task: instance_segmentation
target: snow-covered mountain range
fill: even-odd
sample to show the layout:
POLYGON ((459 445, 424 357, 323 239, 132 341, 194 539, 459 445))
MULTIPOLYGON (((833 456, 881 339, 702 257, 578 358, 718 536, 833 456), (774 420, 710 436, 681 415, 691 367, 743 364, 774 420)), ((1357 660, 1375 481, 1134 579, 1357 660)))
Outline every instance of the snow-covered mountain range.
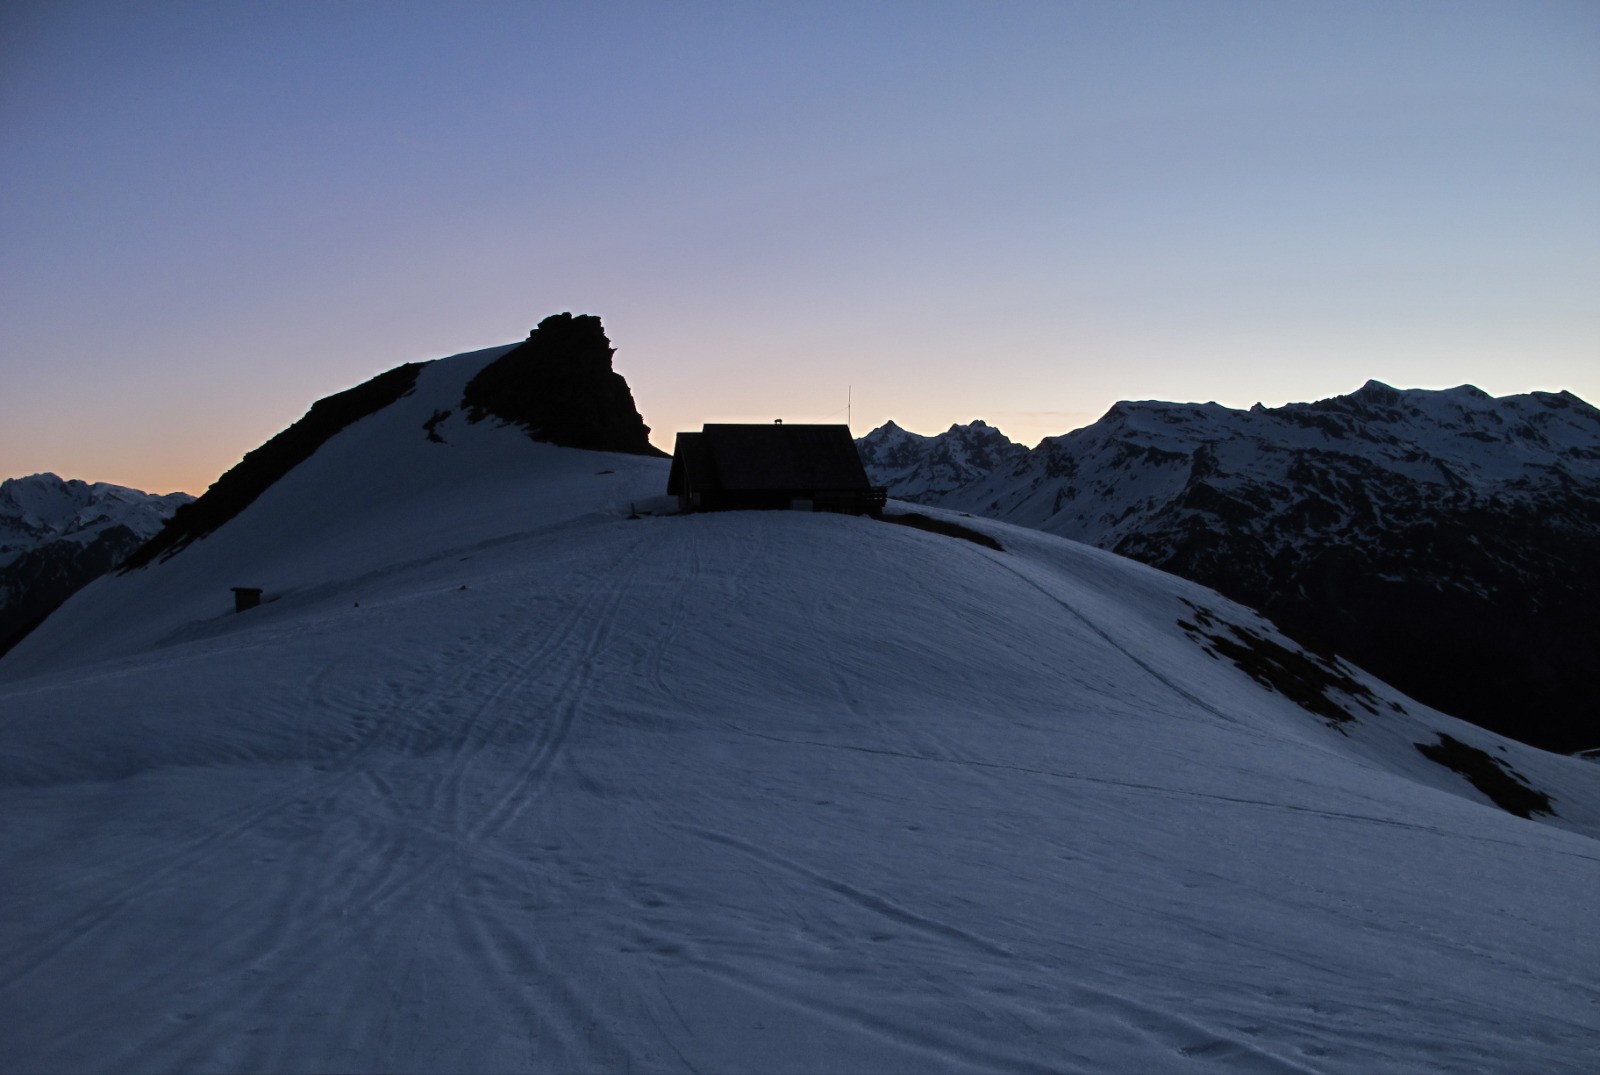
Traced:
POLYGON ((1025 525, 1106 548, 1211 586, 1271 616, 1297 636, 1322 643, 1435 706, 1525 741, 1569 753, 1600 741, 1600 582, 1600 412, 1568 392, 1492 397, 1469 385, 1445 391, 1399 390, 1371 381, 1353 394, 1310 403, 1240 411, 1211 404, 1119 403, 1094 425, 1046 440, 1023 457, 934 500, 945 507, 1025 525))
POLYGON ((980 419, 964 425, 954 424, 943 433, 931 437, 912 433, 890 421, 855 442, 872 483, 889 487, 896 498, 921 503, 932 503, 955 489, 998 470, 1018 464, 1027 454, 1027 447, 1014 442, 980 419))
POLYGON ((0 481, 0 654, 81 586, 120 563, 132 551, 156 533, 177 508, 195 499, 186 493, 152 494, 112 484, 65 480, 50 472, 0 481))
POLYGON ((518 423, 460 418, 465 388, 513 350, 499 347, 422 365, 314 423, 259 461, 251 495, 208 507, 140 568, 96 580, 0 661, 0 877, 0 1052, 16 1070, 1317 1071, 1587 1070, 1593 1061, 1600 925, 1600 767, 1530 747, 1428 709, 1355 667, 1305 651, 1256 615, 1204 587, 1039 530, 922 508, 987 543, 865 518, 783 511, 672 515, 663 458, 540 444, 518 423), (233 586, 262 587, 260 607, 233 613, 233 586))

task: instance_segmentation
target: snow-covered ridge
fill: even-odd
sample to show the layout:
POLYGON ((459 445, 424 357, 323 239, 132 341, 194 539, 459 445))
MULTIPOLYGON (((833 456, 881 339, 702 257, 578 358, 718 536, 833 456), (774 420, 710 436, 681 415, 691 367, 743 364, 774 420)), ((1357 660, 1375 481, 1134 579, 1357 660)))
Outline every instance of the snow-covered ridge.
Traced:
POLYGON ((926 436, 909 432, 891 421, 855 441, 871 482, 888 487, 893 497, 928 504, 957 488, 1017 462, 1027 454, 1027 449, 979 419, 965 425, 954 424, 942 434, 926 436))
POLYGON ((1535 393, 1494 398, 1469 385, 1447 390, 1398 390, 1371 380, 1357 392, 1316 402, 1237 410, 1210 403, 1120 402, 1095 424, 1044 441, 1019 463, 949 497, 947 504, 1038 525, 1050 518, 1052 532, 1102 541, 1107 534, 1119 538, 1137 525, 1131 513, 1151 507, 1162 491, 1123 484, 1124 464, 1137 459, 1143 469, 1162 469, 1169 475, 1164 490, 1176 492, 1192 478, 1198 452, 1200 477, 1215 483, 1226 475, 1291 483, 1294 464, 1307 460, 1343 460, 1404 483, 1435 487, 1443 494, 1515 495, 1552 483, 1600 483, 1600 412, 1569 393, 1535 393), (1081 473, 1093 484, 1088 492, 1073 483, 1054 485, 1042 496, 1048 478, 1071 478, 1081 473))
POLYGON ((177 507, 195 499, 187 493, 153 494, 108 483, 65 480, 50 472, 0 481, 0 566, 6 565, 25 552, 44 543, 61 540, 87 544, 111 527, 124 526, 143 540, 154 534, 177 507))
POLYGON ((1206 583, 1295 624, 1446 709, 1557 749, 1577 749, 1600 737, 1600 716, 1587 685, 1600 670, 1600 583, 1574 567, 1600 554, 1600 412, 1568 392, 1494 397, 1468 385, 1448 390, 1399 390, 1372 380, 1352 394, 1311 403, 1239 411, 1214 404, 1120 402, 1092 426, 1044 441, 1021 461, 940 498, 944 506, 1011 521, 1111 549, 1206 583))

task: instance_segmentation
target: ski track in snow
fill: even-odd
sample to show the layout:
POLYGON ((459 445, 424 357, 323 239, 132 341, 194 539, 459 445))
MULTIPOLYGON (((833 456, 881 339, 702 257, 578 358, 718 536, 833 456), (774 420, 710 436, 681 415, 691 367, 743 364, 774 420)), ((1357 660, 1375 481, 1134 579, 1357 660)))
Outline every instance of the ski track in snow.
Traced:
MULTIPOLYGON (((344 753, 233 810, 159 861, 143 858, 123 864, 129 881, 118 900, 92 906, 48 934, 69 943, 8 956, 4 991, 22 988, 31 974, 99 935, 183 876, 220 868, 239 839, 264 829, 294 829, 305 837, 288 845, 271 891, 257 896, 252 928, 214 942, 241 955, 234 976, 182 994, 184 1012, 116 1053, 116 1066, 292 1068, 298 1055, 288 1040, 254 1030, 221 1050, 196 1040, 193 1030, 242 1010, 266 1013, 295 1007, 302 977, 282 969, 314 967, 328 959, 327 938, 305 924, 329 920, 360 923, 341 951, 428 952, 424 932, 439 930, 526 1031, 520 1066, 557 1070, 567 1063, 619 1068, 669 1055, 678 1067, 695 1071, 696 1036, 664 976, 696 974, 761 1003, 791 1010, 881 1042, 906 1064, 1023 1071, 1100 1069, 1102 1060, 1053 1047, 1049 1063, 965 1028, 877 1013, 836 999, 762 958, 708 950, 643 898, 630 934, 649 955, 655 1006, 637 1014, 655 1030, 650 1048, 617 1033, 616 1007, 566 971, 571 958, 493 910, 498 900, 554 887, 582 900, 583 877, 551 878, 563 865, 557 853, 540 868, 505 843, 556 851, 594 834, 564 827, 541 812, 549 782, 626 617, 621 604, 645 582, 647 539, 641 534, 542 604, 509 602, 504 613, 397 677, 352 695, 338 687, 339 660, 329 660, 307 679, 297 721, 314 712, 346 714, 361 732, 344 753), (548 699, 536 713, 518 704, 524 694, 548 699)), ((935 951, 966 949, 949 963, 1025 963, 1024 981, 1059 973, 989 938, 730 833, 655 816, 643 825, 630 813, 623 844, 632 846, 671 830, 734 851, 799 920, 837 898, 871 921, 870 937, 921 934, 935 951)), ((1082 983, 1058 982, 1079 1017, 1111 1020, 1172 1055, 1238 1070, 1314 1070, 1164 1009, 1082 983)), ((779 743, 1005 774, 1062 779, 1175 798, 1194 798, 1456 835, 1389 819, 962 757, 946 744, 944 756, 790 739, 741 728, 740 735, 779 743)), ((419 1031, 430 1016, 427 961, 404 955, 385 987, 394 999, 379 1023, 345 1043, 337 1058, 417 1056, 419 1031)), ((684 629, 701 571, 698 545, 683 530, 651 534, 659 554, 683 564, 665 587, 666 627, 642 662, 652 693, 674 700, 669 651, 684 629)), ((735 602, 751 593, 767 547, 749 549, 725 581, 735 602)), ((843 715, 864 720, 848 671, 830 654, 826 673, 843 715)), ((1238 946, 1238 936, 1200 929, 1220 945, 1238 946)), ((1089 630, 1122 653, 1107 632, 1074 613, 1089 630)))
POLYGON ((1238 719, 1225 713, 1181 686, 1121 643, 1077 608, 1027 574, 1003 560, 1000 554, 988 554, 985 558, 1000 566, 1059 606, 1134 665, 1185 701, 1229 724, 1239 724, 1238 719))
POLYGON ((1006 959, 1013 958, 1015 954, 1002 945, 945 922, 923 916, 884 897, 861 889, 847 882, 816 871, 802 864, 725 833, 680 826, 682 830, 711 841, 733 848, 760 862, 778 867, 847 899, 873 914, 881 916, 894 925, 911 927, 943 940, 953 940, 972 947, 984 955, 1006 959))

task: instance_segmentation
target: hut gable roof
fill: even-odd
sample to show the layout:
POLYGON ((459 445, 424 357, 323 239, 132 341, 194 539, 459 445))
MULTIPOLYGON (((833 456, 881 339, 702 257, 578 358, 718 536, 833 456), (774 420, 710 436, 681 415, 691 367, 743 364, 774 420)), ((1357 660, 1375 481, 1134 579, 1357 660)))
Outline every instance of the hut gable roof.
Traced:
POLYGON ((706 424, 701 433, 678 433, 668 493, 679 493, 686 476, 695 488, 734 492, 765 490, 818 490, 839 491, 871 488, 847 425, 780 425, 706 424))
POLYGON ((715 467, 702 433, 681 432, 676 435, 667 491, 669 495, 681 495, 686 485, 703 487, 709 484, 715 485, 715 467))

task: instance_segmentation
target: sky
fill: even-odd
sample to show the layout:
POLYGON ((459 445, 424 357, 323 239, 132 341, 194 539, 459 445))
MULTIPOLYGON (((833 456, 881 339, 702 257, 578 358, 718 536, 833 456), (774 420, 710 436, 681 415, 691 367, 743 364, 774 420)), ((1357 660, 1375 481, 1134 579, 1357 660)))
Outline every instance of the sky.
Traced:
POLYGON ((657 445, 708 421, 845 421, 860 435, 889 419, 922 434, 981 417, 1026 444, 1090 423, 1120 398, 1277 405, 1350 392, 1372 377, 1403 388, 1474 384, 1494 394, 1565 389, 1600 404, 1600 6, 1591 2, 661 3, 9 3, 0 6, 0 478, 43 471, 157 491, 198 491, 321 398, 401 363, 516 341, 551 312, 599 314, 657 445))

